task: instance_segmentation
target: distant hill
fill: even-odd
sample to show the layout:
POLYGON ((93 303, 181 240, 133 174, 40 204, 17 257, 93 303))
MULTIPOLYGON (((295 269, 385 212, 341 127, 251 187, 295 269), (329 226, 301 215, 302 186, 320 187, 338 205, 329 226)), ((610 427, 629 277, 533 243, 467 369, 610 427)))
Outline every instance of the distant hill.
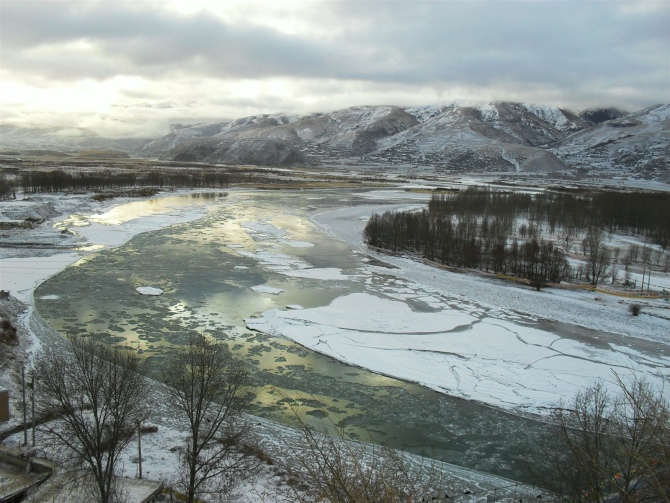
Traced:
POLYGON ((46 151, 77 152, 86 150, 91 151, 115 151, 129 153, 133 153, 145 143, 148 142, 146 138, 111 139, 103 137, 93 131, 83 128, 51 127, 21 127, 9 124, 0 123, 0 149, 9 149, 21 151, 39 150, 46 151))
POLYGON ((329 112, 304 115, 266 114, 207 124, 175 124, 168 135, 140 143, 136 140, 106 140, 87 130, 73 130, 69 137, 62 131, 40 130, 27 132, 13 126, 0 125, 0 147, 17 149, 19 139, 35 148, 53 148, 64 138, 78 149, 118 150, 142 157, 212 163, 287 166, 292 165, 339 166, 436 172, 440 173, 569 172, 576 171, 604 176, 630 176, 659 180, 668 178, 670 151, 670 105, 660 105, 629 114, 613 108, 589 109, 577 114, 555 107, 506 102, 480 103, 455 103, 405 108, 394 106, 359 106, 329 112))

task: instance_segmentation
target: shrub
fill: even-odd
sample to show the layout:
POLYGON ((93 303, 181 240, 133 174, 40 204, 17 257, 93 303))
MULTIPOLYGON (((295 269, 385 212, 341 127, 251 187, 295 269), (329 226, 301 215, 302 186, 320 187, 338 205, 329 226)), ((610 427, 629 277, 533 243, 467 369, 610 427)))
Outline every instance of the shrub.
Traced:
POLYGON ((16 327, 7 319, 3 319, 0 322, 0 341, 13 344, 18 342, 17 331, 16 327))

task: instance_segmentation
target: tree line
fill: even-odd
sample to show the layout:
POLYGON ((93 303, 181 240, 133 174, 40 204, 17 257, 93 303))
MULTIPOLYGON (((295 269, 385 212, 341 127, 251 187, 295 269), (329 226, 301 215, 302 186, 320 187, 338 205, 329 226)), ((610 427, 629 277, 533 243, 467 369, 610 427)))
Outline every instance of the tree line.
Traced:
POLYGON ((25 194, 48 193, 71 191, 94 191, 112 189, 124 189, 140 187, 147 188, 198 188, 211 187, 215 188, 228 187, 231 182, 231 174, 226 171, 198 170, 151 170, 139 172, 123 171, 114 171, 107 169, 100 171, 77 171, 69 172, 61 169, 51 170, 22 172, 19 176, 18 185, 25 194))
POLYGON ((450 266, 473 268, 505 274, 510 273, 530 280, 538 287, 547 282, 559 282, 572 276, 583 277, 594 285, 604 277, 612 255, 604 243, 604 233, 617 231, 641 235, 665 249, 670 238, 670 195, 614 192, 600 192, 589 194, 543 192, 535 194, 493 191, 486 188, 472 187, 456 194, 434 194, 427 207, 421 211, 388 212, 372 215, 364 230, 364 240, 368 245, 388 250, 417 253, 429 260, 450 266), (573 270, 567 260, 567 254, 581 236, 585 236, 581 242, 582 251, 587 258, 585 270, 573 270))

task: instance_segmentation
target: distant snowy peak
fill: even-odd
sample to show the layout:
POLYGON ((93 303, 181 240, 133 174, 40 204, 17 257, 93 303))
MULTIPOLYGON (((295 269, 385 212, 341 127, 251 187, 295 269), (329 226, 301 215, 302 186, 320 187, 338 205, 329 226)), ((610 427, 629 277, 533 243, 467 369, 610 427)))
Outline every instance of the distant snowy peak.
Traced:
POLYGON ((534 147, 550 144, 562 139, 567 135, 587 127, 587 123, 571 112, 555 107, 509 102, 465 102, 461 101, 446 104, 407 108, 407 112, 413 114, 421 125, 434 134, 439 131, 458 130, 460 138, 467 137, 476 143, 487 139, 534 147))
POLYGON ((670 120, 670 104, 659 104, 661 105, 656 105, 631 114, 630 117, 635 117, 648 124, 666 122, 670 120))
POLYGON ((570 167, 610 173, 625 176, 635 175, 647 179, 666 179, 670 170, 670 104, 655 106, 633 113, 602 122, 592 127, 578 132, 553 145, 550 150, 570 167))
POLYGON ((523 104, 522 106, 532 114, 542 121, 560 131, 574 132, 586 126, 583 119, 569 111, 557 107, 541 106, 537 105, 523 104))

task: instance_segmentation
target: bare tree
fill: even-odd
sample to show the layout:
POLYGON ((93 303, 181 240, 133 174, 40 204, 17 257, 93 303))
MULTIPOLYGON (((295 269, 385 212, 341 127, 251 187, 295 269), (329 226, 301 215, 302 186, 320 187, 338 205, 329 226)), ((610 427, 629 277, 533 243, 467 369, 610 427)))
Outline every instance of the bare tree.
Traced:
POLYGON ((189 338, 187 345, 173 357, 163 373, 163 380, 168 386, 169 398, 178 411, 184 415, 188 422, 191 435, 183 451, 181 461, 182 469, 180 485, 185 492, 188 503, 214 493, 224 493, 230 490, 237 480, 250 469, 250 464, 257 461, 241 455, 237 448, 248 429, 242 417, 242 411, 249 401, 249 395, 245 386, 248 376, 247 370, 241 361, 234 359, 226 345, 218 343, 203 335, 196 335, 189 338))
MULTIPOLYGON (((651 268, 651 260, 652 250, 650 247, 644 246, 642 250, 642 258, 641 258, 643 265, 643 270, 641 288, 640 292, 642 293, 644 289, 645 280, 645 276, 647 272, 647 266, 649 266, 649 278, 650 280, 651 268)), ((649 290, 649 283, 647 286, 647 290, 649 290)))
POLYGON ((624 286, 630 286, 632 283, 631 278, 632 274, 631 267, 633 263, 633 255, 630 248, 629 248, 626 254, 623 258, 624 268, 624 286))
POLYGON ((73 338, 68 341, 68 351, 43 353, 36 359, 35 376, 39 392, 36 406, 40 417, 53 416, 59 418, 40 427, 56 447, 66 447, 76 460, 91 470, 95 483, 96 499, 103 503, 110 503, 117 500, 114 482, 116 463, 121 452, 132 439, 135 419, 145 412, 148 387, 146 379, 138 373, 140 362, 134 354, 116 350, 108 346, 88 340, 73 338))
POLYGON ((608 249, 604 244, 603 234, 602 230, 594 228, 590 228, 583 242, 583 249, 587 259, 587 279, 593 285, 597 285, 601 278, 605 276, 609 265, 610 254, 608 249))
POLYGON ((551 431, 541 455, 543 468, 542 479, 547 488, 564 501, 600 503, 604 501, 639 502, 670 502, 670 474, 668 468, 670 461, 670 409, 662 390, 654 389, 648 382, 633 375, 631 382, 625 382, 615 374, 620 390, 614 394, 609 393, 601 382, 579 392, 569 407, 562 407, 553 412, 552 419, 556 429, 551 431))
POLYGON ((613 401, 613 416, 610 422, 613 444, 610 453, 616 473, 612 481, 612 485, 622 502, 661 501, 670 502, 670 405, 662 390, 656 390, 647 381, 634 376, 629 382, 625 382, 615 372, 615 377, 621 389, 613 401))
POLYGON ((619 247, 614 247, 612 250, 612 263, 610 271, 612 285, 616 282, 618 278, 619 264, 619 257, 621 251, 619 247))

